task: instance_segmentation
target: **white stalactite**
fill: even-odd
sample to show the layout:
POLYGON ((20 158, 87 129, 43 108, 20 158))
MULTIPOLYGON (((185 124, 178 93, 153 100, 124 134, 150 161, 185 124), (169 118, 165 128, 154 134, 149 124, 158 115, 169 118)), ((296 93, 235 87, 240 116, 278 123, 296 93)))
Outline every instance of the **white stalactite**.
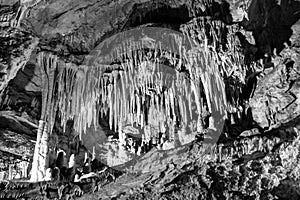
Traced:
MULTIPOLYGON (((121 143, 125 144, 125 136, 121 129, 129 122, 133 125, 136 121, 142 128, 145 124, 144 107, 146 103, 146 95, 151 95, 148 117, 148 121, 157 121, 158 127, 167 122, 170 128, 174 129, 174 121, 180 117, 186 126, 193 118, 195 111, 198 113, 197 122, 197 131, 202 131, 202 105, 200 92, 203 88, 208 106, 209 112, 225 112, 227 107, 224 83, 218 69, 218 55, 211 47, 205 35, 205 30, 198 35, 191 37, 192 26, 197 26, 201 31, 205 23, 195 20, 183 29, 184 37, 174 35, 176 43, 172 42, 173 47, 179 50, 177 53, 164 50, 159 42, 154 45, 154 60, 150 60, 142 50, 143 46, 142 42, 125 42, 118 48, 113 49, 107 58, 112 60, 124 56, 130 58, 120 65, 114 65, 76 66, 70 63, 65 64, 59 61, 57 57, 50 54, 40 54, 39 61, 41 67, 45 68, 51 80, 43 84, 47 91, 43 94, 43 109, 42 117, 48 124, 49 132, 51 132, 55 120, 56 108, 59 108, 61 116, 61 123, 64 127, 69 118, 75 119, 74 129, 80 133, 85 133, 92 124, 96 129, 98 125, 98 116, 108 115, 110 129, 118 131, 121 143), (190 76, 188 81, 183 72, 176 72, 176 78, 168 74, 163 74, 158 55, 159 51, 166 58, 175 65, 175 69, 180 69, 183 63, 190 76), (58 87, 58 99, 53 98, 53 89, 56 83, 58 87), (184 45, 185 36, 190 42, 192 49, 187 49, 184 45), (112 73, 102 73, 106 69, 113 69, 112 73), (181 57, 177 62, 176 53, 181 57), (150 85, 156 91, 149 90, 150 85), (204 87, 200 88, 200 80, 204 87), (196 110, 193 109, 192 105, 196 105, 196 110), (163 87, 167 88, 162 93, 163 87), (196 42, 193 38, 198 37, 196 42), (55 82, 56 73, 58 73, 55 82), (125 71, 118 71, 120 69, 125 71)), ((170 131, 170 138, 176 138, 175 131, 170 131)), ((211 32, 212 36, 216 38, 216 32, 211 32)), ((216 46, 216 42, 211 45, 216 46)))

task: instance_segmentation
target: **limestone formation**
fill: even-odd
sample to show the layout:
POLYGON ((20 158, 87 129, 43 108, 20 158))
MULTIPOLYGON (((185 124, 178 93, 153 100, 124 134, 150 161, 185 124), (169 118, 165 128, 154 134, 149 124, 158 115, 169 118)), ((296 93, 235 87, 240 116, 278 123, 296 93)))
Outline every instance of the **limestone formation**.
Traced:
POLYGON ((152 1, 122 0, 117 2, 106 0, 54 0, 50 1, 30 0, 0 0, 0 199, 194 199, 299 199, 299 81, 300 67, 299 34, 300 4, 299 0, 223 0, 152 1))

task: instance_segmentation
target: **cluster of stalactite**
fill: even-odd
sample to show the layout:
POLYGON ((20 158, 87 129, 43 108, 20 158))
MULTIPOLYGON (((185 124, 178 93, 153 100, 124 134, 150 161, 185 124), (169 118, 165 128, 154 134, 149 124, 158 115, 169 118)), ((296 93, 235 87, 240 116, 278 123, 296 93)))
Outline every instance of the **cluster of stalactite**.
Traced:
MULTIPOLYGON (((174 71, 173 76, 168 74, 168 69, 162 69, 169 66, 163 66, 158 62, 152 62, 152 60, 147 60, 146 56, 141 52, 137 51, 133 58, 128 60, 120 65, 100 65, 91 67, 83 66, 76 67, 75 65, 61 63, 59 68, 58 83, 58 106, 62 114, 61 118, 63 123, 76 113, 80 113, 77 118, 78 120, 75 126, 76 130, 85 132, 86 128, 83 125, 91 126, 92 124, 97 128, 97 119, 98 113, 97 109, 101 109, 100 116, 109 115, 109 119, 111 128, 117 131, 120 123, 123 123, 118 119, 124 118, 126 114, 130 113, 137 116, 130 116, 131 123, 138 122, 142 127, 145 122, 145 116, 141 115, 143 111, 141 107, 143 106, 142 102, 149 100, 150 107, 155 105, 161 111, 163 110, 162 106, 163 104, 166 110, 166 115, 174 115, 176 107, 174 100, 177 97, 180 101, 178 103, 182 105, 184 100, 188 101, 191 104, 193 96, 196 103, 200 100, 200 95, 195 87, 200 87, 201 83, 201 66, 196 69, 187 65, 191 79, 184 77, 187 76, 184 72, 174 71), (150 99, 146 96, 153 96, 150 99), (179 95, 175 97, 175 93, 179 95)), ((199 59, 204 60, 203 66, 213 66, 211 55, 202 51, 199 59)), ((186 114, 190 106, 184 106, 178 106, 182 109, 186 108, 182 117, 188 122, 186 114)), ((207 68, 214 68, 207 72, 210 75, 218 71, 213 67, 207 68)), ((154 56, 153 60, 158 60, 159 58, 154 56)), ((197 107, 199 113, 200 109, 197 107)))
POLYGON ((39 129, 43 130, 44 127, 49 128, 47 132, 52 133, 53 128, 57 115, 57 111, 59 111, 59 117, 61 120, 61 124, 65 129, 68 120, 75 119, 75 130, 79 132, 79 133, 86 132, 86 128, 91 126, 93 123, 96 128, 99 117, 97 114, 97 105, 99 101, 101 89, 100 87, 101 77, 103 66, 89 68, 86 66, 79 66, 69 63, 65 63, 57 58, 58 57, 50 53, 41 52, 38 57, 38 63, 43 70, 42 77, 43 81, 42 100, 43 98, 41 120, 40 124, 47 122, 47 126, 43 125, 39 129))
POLYGON ((223 22, 219 20, 215 20, 210 17, 196 17, 198 18, 193 18, 192 20, 185 24, 181 25, 180 29, 185 35, 189 36, 188 38, 190 39, 192 44, 193 43, 199 45, 211 47, 214 50, 219 50, 224 47, 224 39, 225 41, 228 30, 227 32, 227 26, 223 22))
MULTIPOLYGON (((87 128, 93 126, 97 129, 99 118, 108 118, 110 129, 119 132, 119 138, 121 141, 125 137, 122 131, 125 126, 135 124, 143 129, 145 125, 151 124, 157 127, 160 132, 165 132, 166 127, 171 127, 179 121, 183 124, 187 125, 195 119, 199 132, 203 129, 202 109, 204 105, 205 96, 200 97, 200 91, 203 91, 199 77, 193 77, 198 80, 193 81, 186 77, 186 73, 177 71, 173 69, 164 69, 170 67, 160 64, 162 63, 144 60, 139 64, 127 62, 121 64, 121 66, 107 66, 103 65, 92 67, 82 66, 76 68, 70 64, 62 65, 58 80, 58 105, 61 115, 61 123, 64 124, 70 118, 74 118, 75 124, 74 129, 80 133, 86 133, 87 128), (191 108, 196 105, 196 112, 191 108), (168 75, 168 71, 173 72, 168 75)), ((146 56, 138 53, 136 59, 143 60, 146 56)))
POLYGON ((241 158, 246 155, 245 159, 247 159, 247 156, 252 158, 258 157, 262 157, 267 153, 271 153, 277 151, 281 148, 285 148, 284 147, 285 144, 289 144, 285 141, 285 143, 281 138, 277 137, 260 136, 256 135, 258 136, 245 137, 235 140, 229 143, 223 143, 216 145, 211 146, 209 149, 212 161, 213 160, 219 160, 219 161, 231 159, 237 159, 241 158))
MULTIPOLYGON (((232 107, 236 108, 240 106, 240 101, 242 93, 242 89, 245 82, 246 74, 249 67, 245 63, 245 57, 243 51, 242 53, 241 45, 236 34, 243 29, 237 25, 227 25, 219 20, 214 20, 210 17, 198 17, 185 24, 181 26, 181 30, 184 34, 190 36, 187 38, 191 39, 194 44, 201 47, 207 46, 212 54, 215 61, 219 67, 218 72, 221 76, 223 80, 226 84, 227 102, 231 104, 231 108, 232 107)), ((231 110, 229 107, 229 111, 232 112, 231 110)))
MULTIPOLYGON (((221 63, 223 76, 226 81, 226 88, 227 98, 228 102, 232 105, 232 107, 238 108, 241 104, 242 98, 243 100, 242 88, 245 87, 247 74, 250 70, 251 66, 256 64, 252 61, 250 66, 246 64, 245 59, 245 55, 243 49, 241 48, 241 44, 236 34, 242 29, 239 26, 235 25, 233 26, 227 26, 227 30, 228 32, 227 37, 226 48, 218 53, 221 60, 221 63)), ((232 112, 232 108, 231 110, 230 112, 232 112)))
MULTIPOLYGON (((174 137, 179 137, 175 133, 175 126, 188 127, 195 126, 194 132, 202 132, 204 127, 216 128, 214 120, 219 120, 218 117, 223 118, 228 109, 225 89, 224 78, 230 75, 237 68, 242 68, 243 62, 241 57, 235 56, 237 52, 233 35, 238 29, 232 30, 225 25, 221 21, 213 20, 207 17, 194 19, 180 28, 183 35, 173 35, 175 42, 171 42, 172 48, 176 49, 174 54, 170 49, 164 50, 160 42, 153 44, 151 49, 145 49, 144 41, 133 41, 114 47, 96 63, 91 66, 83 65, 78 66, 71 63, 65 63, 53 55, 43 52, 39 54, 39 62, 41 67, 49 70, 43 78, 49 80, 45 85, 42 120, 48 124, 48 129, 51 134, 57 110, 59 110, 61 123, 63 127, 70 118, 74 120, 74 128, 79 133, 86 133, 89 127, 97 128, 99 124, 99 119, 104 118, 108 120, 109 128, 118 133, 120 143, 126 145, 126 135, 123 130, 127 126, 137 126, 143 129, 142 134, 143 141, 147 144, 158 136, 148 137, 146 131, 147 124, 157 129, 157 134, 166 132, 169 141, 174 141, 174 137), (204 124, 204 112, 212 113, 208 124, 204 124), (233 52, 232 56, 227 56, 227 52, 233 52), (231 36, 227 36, 229 31, 231 36)), ((238 98, 239 94, 231 96, 238 98)))
POLYGON ((201 49, 202 57, 198 58, 201 65, 191 70, 191 74, 199 75, 203 84, 209 107, 210 112, 214 115, 218 111, 222 115, 227 109, 227 102, 225 92, 225 88, 224 81, 222 75, 222 71, 220 68, 221 61, 217 51, 218 49, 218 38, 222 37, 223 28, 224 28, 221 22, 208 20, 210 18, 200 18, 198 19, 194 19, 190 22, 181 26, 181 30, 188 39, 191 45, 196 49, 201 49))
MULTIPOLYGON (((185 135, 191 132, 202 132, 204 128, 204 113, 208 112, 212 114, 206 127, 217 128, 214 121, 224 117, 227 109, 224 81, 219 71, 219 64, 220 60, 216 51, 216 41, 209 45, 206 34, 199 34, 196 38, 190 34, 188 26, 182 28, 183 35, 172 35, 171 46, 174 50, 170 49, 165 50, 160 42, 150 45, 151 49, 145 49, 145 41, 133 41, 116 46, 106 55, 100 58, 100 62, 90 66, 83 65, 79 66, 61 61, 55 56, 44 52, 40 53, 38 59, 39 64, 45 71, 43 79, 48 81, 44 82, 42 115, 39 130, 47 129, 51 134, 57 110, 59 110, 61 123, 64 127, 70 118, 74 120, 74 128, 79 133, 86 133, 88 127, 98 128, 100 118, 107 118, 110 129, 118 133, 120 144, 126 145, 126 134, 122 131, 127 125, 137 126, 144 130, 147 124, 158 128, 157 134, 162 133, 167 134, 168 141, 174 141, 178 136, 174 129, 179 123, 182 128, 191 127, 191 131, 180 131, 185 135), (46 128, 42 123, 47 122, 46 128), (108 61, 110 64, 101 64, 108 61), (112 60, 116 64, 111 64, 112 60)), ((142 134, 144 145, 149 144, 153 137, 148 137, 145 129, 142 134)), ((210 30, 214 30, 214 24, 209 24, 210 30)), ((218 37, 211 33, 212 38, 218 37)), ((43 137, 38 135, 38 141, 43 137)))

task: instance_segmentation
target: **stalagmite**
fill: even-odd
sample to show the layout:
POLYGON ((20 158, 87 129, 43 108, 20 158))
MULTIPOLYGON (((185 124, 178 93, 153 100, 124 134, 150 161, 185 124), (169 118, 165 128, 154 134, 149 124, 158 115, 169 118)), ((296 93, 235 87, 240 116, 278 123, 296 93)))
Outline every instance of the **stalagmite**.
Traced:
POLYGON ((218 153, 218 147, 215 143, 212 147, 212 160, 218 159, 219 158, 218 153))
POLYGON ((12 180, 13 178, 13 165, 11 164, 9 164, 8 169, 8 180, 12 180))
POLYGON ((223 154, 225 155, 223 156, 225 161, 226 160, 229 158, 229 148, 227 147, 225 147, 223 152, 225 152, 223 154))
POLYGON ((39 123, 37 134, 36 144, 35 147, 33 159, 32 165, 31 178, 30 180, 34 182, 38 181, 37 171, 39 167, 38 165, 38 161, 40 148, 40 141, 43 133, 44 127, 44 121, 42 120, 40 120, 39 123))
POLYGON ((222 161, 222 152, 224 144, 223 146, 223 144, 219 144, 218 147, 218 160, 221 161, 222 161))
POLYGON ((45 178, 44 176, 43 181, 51 181, 52 179, 52 169, 51 168, 47 168, 45 174, 45 178))
POLYGON ((48 160, 49 142, 49 134, 47 126, 47 123, 45 123, 43 132, 40 143, 39 162, 39 169, 38 169, 42 175, 42 177, 39 177, 39 180, 43 179, 43 178, 46 174, 46 170, 48 167, 48 160))
POLYGON ((230 148, 229 153, 230 151, 229 155, 231 158, 234 154, 234 149, 231 145, 229 148, 230 148))
POLYGON ((263 141, 261 137, 259 137, 258 145, 258 149, 259 151, 263 151, 263 141))
POLYGON ((137 151, 137 155, 140 156, 141 154, 141 150, 142 152, 141 147, 142 146, 139 146, 137 151))

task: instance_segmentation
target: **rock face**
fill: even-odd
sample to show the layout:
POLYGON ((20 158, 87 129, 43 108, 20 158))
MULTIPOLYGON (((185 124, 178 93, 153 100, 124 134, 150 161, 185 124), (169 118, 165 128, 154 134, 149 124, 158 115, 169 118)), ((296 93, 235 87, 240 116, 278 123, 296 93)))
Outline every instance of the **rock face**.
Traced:
POLYGON ((286 49, 281 53, 282 57, 274 60, 276 64, 275 68, 265 70, 269 72, 258 81, 257 88, 252 99, 251 99, 250 103, 252 106, 253 117, 256 122, 258 122, 261 127, 266 128, 272 128, 277 127, 294 119, 299 115, 299 91, 298 93, 299 85, 299 61, 300 55, 297 51, 296 48, 286 49))
POLYGON ((0 198, 71 198, 86 195, 80 198, 128 199, 299 199, 299 123, 300 109, 299 105, 300 67, 299 34, 300 2, 287 0, 216 1, 212 0, 180 1, 144 1, 121 0, 117 2, 108 0, 100 1, 95 0, 11 1, 0 0, 0 179, 28 177, 27 172, 32 167, 27 164, 32 161, 40 120, 47 122, 41 133, 49 134, 41 149, 45 157, 40 162, 48 162, 50 171, 42 168, 43 173, 50 172, 55 166, 66 167, 69 158, 74 153, 76 168, 90 171, 88 158, 97 159, 115 168, 102 171, 96 169, 92 178, 82 178, 76 183, 41 182, 36 185, 25 183, 0 183, 0 198), (59 164, 57 150, 64 150, 66 158, 59 164), (154 62, 164 69, 150 68, 154 62), (149 76, 151 69, 160 76, 149 76), (148 30, 161 30, 153 35, 148 30))

